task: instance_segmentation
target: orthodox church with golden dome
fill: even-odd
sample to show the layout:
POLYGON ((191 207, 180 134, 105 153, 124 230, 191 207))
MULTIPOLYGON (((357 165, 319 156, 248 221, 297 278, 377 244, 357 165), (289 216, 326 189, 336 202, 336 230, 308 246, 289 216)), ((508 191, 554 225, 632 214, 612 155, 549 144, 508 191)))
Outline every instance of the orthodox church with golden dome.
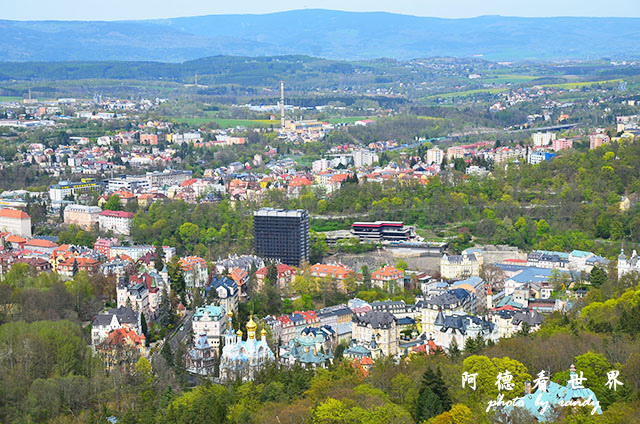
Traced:
POLYGON ((262 329, 260 340, 256 339, 256 332, 257 326, 253 319, 253 314, 246 326, 247 332, 247 340, 242 340, 243 335, 240 329, 235 333, 233 332, 232 319, 233 314, 230 310, 227 314, 227 328, 224 335, 224 346, 222 352, 220 363, 220 371, 219 375, 221 380, 231 380, 238 379, 242 381, 252 380, 259 371, 266 365, 274 361, 275 357, 266 340, 266 331, 262 329))

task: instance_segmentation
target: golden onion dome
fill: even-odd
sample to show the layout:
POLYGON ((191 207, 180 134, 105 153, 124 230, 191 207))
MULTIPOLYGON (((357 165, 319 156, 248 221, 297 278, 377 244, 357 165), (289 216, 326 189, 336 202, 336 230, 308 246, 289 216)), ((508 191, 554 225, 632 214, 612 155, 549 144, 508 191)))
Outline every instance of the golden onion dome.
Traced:
POLYGON ((233 311, 231 309, 227 312, 227 315, 230 319, 233 315, 233 311))
POLYGON ((261 335, 262 337, 266 337, 267 333, 266 329, 263 326, 263 329, 261 331, 261 335))
POLYGON ((238 333, 236 333, 239 338, 242 338, 243 333, 242 332, 239 328, 237 332, 238 333))
POLYGON ((246 326, 248 332, 255 332, 256 328, 257 330, 257 325, 253 320, 253 316, 251 313, 250 319, 246 326))

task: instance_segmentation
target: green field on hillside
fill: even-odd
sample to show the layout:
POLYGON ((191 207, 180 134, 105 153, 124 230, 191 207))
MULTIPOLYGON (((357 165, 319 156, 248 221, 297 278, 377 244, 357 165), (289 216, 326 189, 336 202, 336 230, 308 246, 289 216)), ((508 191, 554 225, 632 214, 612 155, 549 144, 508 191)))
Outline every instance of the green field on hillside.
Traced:
POLYGON ((541 86, 549 88, 574 89, 601 84, 620 83, 624 80, 621 79, 615 79, 611 80, 593 81, 582 82, 578 82, 555 84, 545 84, 541 86))
POLYGON ((510 90, 507 88, 488 88, 486 89, 478 89, 455 92, 444 93, 428 96, 427 99, 446 98, 450 98, 465 97, 472 96, 476 94, 496 94, 510 90))

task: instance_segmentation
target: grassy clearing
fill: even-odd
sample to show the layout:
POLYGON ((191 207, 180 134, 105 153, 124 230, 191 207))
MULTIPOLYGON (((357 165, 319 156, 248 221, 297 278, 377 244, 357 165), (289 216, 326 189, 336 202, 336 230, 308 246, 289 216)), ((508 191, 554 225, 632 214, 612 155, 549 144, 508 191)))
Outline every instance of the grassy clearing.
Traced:
MULTIPOLYGON (((370 119, 372 118, 364 117, 340 117, 336 118, 329 118, 327 121, 332 124, 347 123, 351 124, 357 121, 358 121, 366 119, 370 119)), ((374 120, 376 119, 371 119, 374 120)))
POLYGON ((426 97, 429 99, 446 98, 469 97, 478 94, 496 94, 510 90, 507 88, 489 88, 487 89, 478 89, 455 92, 444 93, 433 95, 426 97))
POLYGON ((279 120, 257 120, 237 119, 211 118, 203 117, 205 118, 177 118, 173 120, 178 123, 184 123, 195 126, 201 126, 213 122, 217 123, 221 128, 228 128, 240 126, 249 127, 262 127, 267 128, 271 126, 277 127, 281 124, 279 120))
MULTIPOLYGON (((211 122, 216 122, 221 128, 228 128, 240 126, 255 128, 256 127, 268 128, 273 126, 275 128, 280 127, 280 120, 259 120, 237 119, 232 119, 208 117, 196 118, 177 118, 173 120, 178 123, 186 123, 190 125, 197 126, 205 125, 211 122)), ((345 123, 353 124, 351 123, 365 119, 369 119, 366 117, 344 117, 340 118, 332 118, 325 120, 332 124, 345 123)), ((438 118, 430 118, 434 120, 438 118)))
POLYGON ((22 97, 12 96, 0 96, 0 102, 18 101, 22 101, 23 99, 22 97))
POLYGON ((570 89, 574 89, 596 85, 601 84, 606 84, 615 83, 617 84, 623 81, 622 79, 615 79, 611 80, 593 81, 582 82, 578 82, 555 84, 545 84, 541 87, 553 88, 570 89))
POLYGON ((483 82, 488 83, 501 84, 512 83, 516 83, 527 82, 535 79, 539 76, 526 75, 508 74, 496 74, 482 79, 483 82))
POLYGON ((439 121, 443 121, 444 119, 445 118, 435 117, 427 116, 423 116, 417 115, 416 118, 427 120, 439 121))

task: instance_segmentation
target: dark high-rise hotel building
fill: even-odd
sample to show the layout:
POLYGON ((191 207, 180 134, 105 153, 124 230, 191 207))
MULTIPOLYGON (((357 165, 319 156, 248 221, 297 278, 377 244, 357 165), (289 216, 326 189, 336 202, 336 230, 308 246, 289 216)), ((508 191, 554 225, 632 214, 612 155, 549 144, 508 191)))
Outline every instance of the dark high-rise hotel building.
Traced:
POLYGON ((310 252, 309 229, 309 216, 307 210, 287 210, 268 208, 264 208, 255 212, 253 225, 255 254, 263 258, 277 261, 292 266, 299 266, 301 262, 308 261, 310 252))

